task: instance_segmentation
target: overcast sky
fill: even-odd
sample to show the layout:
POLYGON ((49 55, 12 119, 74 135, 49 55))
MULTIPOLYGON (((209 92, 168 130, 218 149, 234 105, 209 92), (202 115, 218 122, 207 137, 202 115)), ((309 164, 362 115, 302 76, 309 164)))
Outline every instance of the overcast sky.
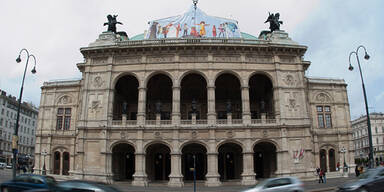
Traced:
MULTIPOLYGON (((22 56, 23 62, 19 63, 14 62, 20 51, 24 47, 37 58, 37 73, 33 76, 30 71, 34 62, 30 60, 28 72, 25 83, 23 101, 30 101, 38 106, 40 102, 41 87, 43 82, 60 79, 80 79, 81 75, 75 64, 84 61, 79 49, 96 40, 99 34, 108 28, 102 24, 107 21, 107 14, 118 14, 118 20, 125 25, 118 25, 118 31, 126 31, 130 37, 142 33, 148 28, 147 21, 183 14, 192 4, 192 0, 143 0, 139 1, 131 0, 110 0, 106 1, 94 0, 2 0, 0 10, 1 35, 0 40, 1 49, 0 54, 0 89, 18 97, 25 64, 25 55, 22 56)), ((371 57, 368 61, 363 59, 364 50, 360 49, 359 54, 365 82, 370 112, 384 112, 384 55, 384 1, 378 0, 288 0, 239 0, 235 1, 221 0, 199 0, 198 7, 209 15, 229 18, 237 20, 241 31, 257 36, 261 31, 269 28, 268 24, 263 24, 269 12, 273 13, 280 12, 280 18, 284 23, 280 28, 286 31, 293 40, 308 47, 304 59, 312 62, 310 67, 305 74, 310 77, 319 77, 344 79, 348 85, 348 93, 352 120, 365 113, 363 93, 355 56, 351 60, 355 68, 353 72, 348 71, 348 57, 350 52, 355 50, 360 45, 364 45, 371 57)))

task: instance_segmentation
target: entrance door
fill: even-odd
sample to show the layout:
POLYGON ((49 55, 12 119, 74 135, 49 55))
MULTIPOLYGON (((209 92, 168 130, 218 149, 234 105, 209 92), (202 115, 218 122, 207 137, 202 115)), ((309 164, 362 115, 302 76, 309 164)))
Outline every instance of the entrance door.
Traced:
POLYGON ((206 151, 205 147, 199 144, 190 144, 183 147, 182 152, 182 172, 184 176, 184 180, 193 180, 193 174, 195 170, 196 172, 196 180, 204 180, 207 170, 206 171, 207 163, 206 151))
POLYGON ((329 171, 331 172, 336 171, 335 155, 335 151, 334 149, 330 149, 329 152, 329 166, 330 170, 329 171))
POLYGON ((275 172, 277 169, 277 157, 276 148, 274 144, 267 142, 262 142, 255 145, 254 150, 254 170, 256 174, 256 178, 268 178, 273 177, 275 172))
POLYGON ((243 168, 242 161, 243 163, 242 156, 242 148, 238 144, 232 143, 228 143, 221 145, 218 150, 219 152, 218 160, 219 168, 220 179, 223 181, 236 179, 240 179, 243 168))
POLYGON ((131 180, 133 179, 133 175, 135 171, 135 160, 134 149, 131 145, 124 143, 122 143, 115 146, 112 151, 112 166, 113 179, 116 180, 131 180))
POLYGON ((65 175, 69 175, 70 163, 70 156, 68 152, 64 152, 63 155, 63 167, 62 174, 65 175))
POLYGON ((152 144, 147 148, 146 157, 146 169, 148 176, 149 179, 153 181, 160 181, 169 180, 169 175, 171 171, 171 162, 170 151, 169 147, 163 144, 152 144))
POLYGON ((320 167, 321 169, 326 171, 327 170, 326 151, 325 149, 321 149, 320 152, 320 167))
POLYGON ((54 154, 53 170, 53 174, 55 174, 59 175, 60 173, 60 163, 61 155, 59 151, 56 151, 54 154))

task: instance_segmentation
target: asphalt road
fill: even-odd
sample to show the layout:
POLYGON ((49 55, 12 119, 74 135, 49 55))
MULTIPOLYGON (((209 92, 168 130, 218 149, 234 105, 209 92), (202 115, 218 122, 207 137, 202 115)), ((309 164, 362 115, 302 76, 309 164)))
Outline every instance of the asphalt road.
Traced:
MULTIPOLYGON (((180 188, 175 188, 167 187, 166 183, 151 183, 146 187, 140 187, 132 186, 126 182, 118 182, 112 185, 119 189, 126 192, 148 192, 152 191, 157 192, 174 192, 178 191, 182 192, 193 191, 193 183, 190 182, 186 183, 184 187, 180 188)), ((333 178, 328 178, 326 183, 320 183, 316 180, 307 181, 303 181, 306 192, 319 192, 332 191, 336 191, 336 187, 348 181, 355 179, 354 175, 349 175, 349 177, 333 178)), ((215 191, 228 192, 237 192, 249 188, 250 186, 237 185, 233 183, 226 183, 222 186, 218 187, 207 187, 203 185, 205 184, 201 182, 197 184, 196 191, 203 192, 211 192, 215 191)), ((12 178, 12 169, 0 169, 0 183, 1 183, 12 178)))

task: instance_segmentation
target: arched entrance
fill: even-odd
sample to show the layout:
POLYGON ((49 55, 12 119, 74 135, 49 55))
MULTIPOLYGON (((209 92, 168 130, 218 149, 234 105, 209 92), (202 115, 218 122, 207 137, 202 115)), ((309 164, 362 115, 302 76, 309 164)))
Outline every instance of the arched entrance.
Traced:
POLYGON ((181 94, 180 92, 181 98, 180 105, 181 119, 192 119, 192 113, 196 113, 196 119, 207 119, 207 84, 205 80, 201 75, 195 74, 188 74, 182 79, 181 84, 181 94))
POLYGON ((218 119, 227 119, 227 115, 230 114, 232 115, 232 119, 242 119, 242 108, 241 89, 241 85, 239 79, 235 76, 231 74, 225 73, 227 74, 222 74, 216 79, 215 84, 215 104, 217 116, 218 119))
POLYGON ((206 152, 207 152, 206 148, 203 145, 199 144, 193 143, 187 145, 183 147, 182 152, 182 173, 184 176, 184 180, 193 180, 193 169, 190 169, 194 167, 195 167, 196 171, 196 180, 204 180, 207 172, 207 156, 206 152))
POLYGON ((63 166, 62 175, 69 175, 70 163, 70 154, 68 152, 64 152, 63 155, 63 166))
POLYGON ((162 181, 169 180, 169 176, 171 169, 171 162, 170 151, 169 147, 163 144, 152 144, 147 148, 146 153, 146 169, 149 180, 154 181, 162 181))
POLYGON ((135 154, 134 156, 135 151, 133 147, 133 146, 130 145, 125 143, 121 143, 113 147, 112 152, 112 172, 114 176, 113 179, 116 180, 131 180, 133 179, 133 175, 135 171, 135 154))
POLYGON ((222 145, 221 145, 218 150, 219 153, 218 158, 218 162, 220 178, 223 181, 231 180, 236 179, 240 179, 241 174, 243 170, 243 165, 242 148, 238 144, 232 143, 227 143, 222 145))
POLYGON ((157 115, 159 114, 161 120, 171 120, 172 104, 172 98, 173 94, 172 89, 172 79, 167 76, 163 74, 157 74, 150 78, 147 84, 146 109, 146 120, 155 120, 157 115))
POLYGON ((122 77, 116 82, 115 88, 113 106, 113 119, 116 120, 121 120, 122 118, 122 114, 128 115, 127 116, 127 120, 136 120, 138 103, 138 89, 139 83, 137 79, 133 76, 131 75, 127 75, 122 77))
POLYGON ((249 80, 249 99, 252 119, 261 119, 261 115, 264 114, 269 119, 274 119, 274 115, 273 94, 273 86, 271 81, 267 76, 260 74, 254 74, 249 80))
POLYGON ((61 169, 60 165, 61 155, 59 151, 55 151, 54 154, 53 170, 53 174, 55 174, 59 175, 60 173, 60 169, 61 169))
POLYGON ((325 149, 321 149, 320 152, 320 168, 323 170, 327 170, 327 162, 326 158, 327 159, 326 157, 327 153, 325 149))
POLYGON ((277 159, 276 148, 274 144, 267 142, 263 142, 256 144, 254 147, 254 170, 256 174, 256 178, 269 178, 274 176, 274 173, 277 169, 277 159))
POLYGON ((335 151, 334 149, 330 149, 328 152, 329 158, 329 169, 330 169, 329 171, 331 172, 336 171, 336 165, 335 158, 336 160, 335 155, 335 151))

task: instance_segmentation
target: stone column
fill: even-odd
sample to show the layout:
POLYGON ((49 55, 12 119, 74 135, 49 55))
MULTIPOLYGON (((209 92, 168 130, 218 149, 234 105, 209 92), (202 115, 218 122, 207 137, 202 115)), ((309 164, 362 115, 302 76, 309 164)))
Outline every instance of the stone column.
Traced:
POLYGON ((122 114, 122 125, 125 126, 126 126, 127 118, 127 114, 122 114))
POLYGON ((181 173, 181 153, 179 152, 176 153, 171 153, 171 172, 169 176, 169 179, 168 186, 175 187, 184 187, 183 176, 181 173))
POLYGON ((329 150, 326 150, 326 169, 328 170, 325 170, 329 173, 330 172, 329 167, 329 150))
POLYGON ((146 101, 146 88, 143 87, 139 87, 138 105, 137 118, 137 124, 140 125, 144 125, 145 123, 145 119, 146 101))
POLYGON ((59 175, 62 175, 63 169, 63 152, 60 152, 60 167, 59 172, 60 170, 59 175))
POLYGON ((161 123, 161 114, 160 113, 156 113, 156 125, 160 125, 161 123))
POLYGON ((249 92, 249 86, 245 86, 241 87, 242 107, 242 110, 243 124, 251 124, 251 116, 250 109, 249 92))
POLYGON ((208 108, 207 119, 208 117, 208 123, 209 125, 213 125, 216 124, 216 120, 215 103, 215 87, 213 86, 208 86, 207 88, 208 108))
POLYGON ((232 113, 227 113, 227 124, 232 124, 232 113))
POLYGON ((173 90, 172 113, 172 124, 175 125, 179 125, 180 123, 180 115, 181 117, 180 110, 180 88, 179 86, 175 86, 174 85, 173 90))
POLYGON ((191 118, 192 122, 193 125, 196 124, 196 113, 192 113, 192 120, 191 118))
POLYGON ((209 130, 209 139, 210 137, 209 143, 209 147, 207 155, 207 171, 205 185, 208 186, 220 186, 221 184, 220 180, 220 176, 218 173, 218 153, 216 150, 215 134, 215 130, 214 129, 210 129, 212 130, 209 130))
POLYGON ((243 172, 241 175, 242 179, 241 183, 243 184, 241 185, 252 185, 256 184, 256 180, 255 177, 256 175, 254 171, 254 154, 252 151, 248 151, 243 153, 243 172))
POLYGON ((135 172, 133 176, 134 180, 133 178, 132 185, 135 186, 147 186, 148 184, 147 176, 146 171, 145 153, 143 151, 143 131, 141 130, 139 130, 137 134, 137 139, 136 144, 137 148, 137 152, 135 152, 135 172))

